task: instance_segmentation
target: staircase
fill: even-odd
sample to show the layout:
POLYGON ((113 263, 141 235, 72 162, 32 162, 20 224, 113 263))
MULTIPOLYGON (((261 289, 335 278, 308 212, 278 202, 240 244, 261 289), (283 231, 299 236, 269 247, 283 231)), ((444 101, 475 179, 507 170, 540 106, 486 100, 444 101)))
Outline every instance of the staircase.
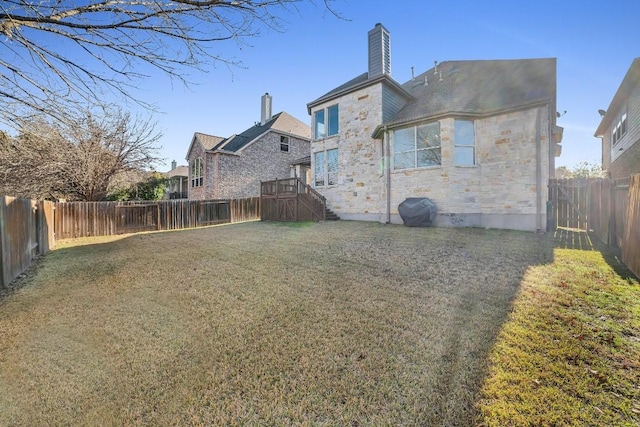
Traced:
POLYGON ((328 221, 335 221, 340 220, 340 217, 330 209, 327 206, 325 209, 325 220, 328 221))

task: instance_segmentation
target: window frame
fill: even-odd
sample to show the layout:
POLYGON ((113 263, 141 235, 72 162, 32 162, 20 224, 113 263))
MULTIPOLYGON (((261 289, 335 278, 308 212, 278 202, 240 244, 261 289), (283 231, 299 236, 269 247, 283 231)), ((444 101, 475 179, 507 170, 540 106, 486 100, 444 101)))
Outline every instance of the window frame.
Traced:
POLYGON ((339 134, 340 129, 339 120, 340 122, 339 108, 339 104, 337 103, 315 111, 313 115, 313 130, 314 140, 320 140, 333 137, 339 134), (321 129, 319 125, 322 125, 321 129))
POLYGON ((442 166, 442 155, 441 126, 438 120, 433 122, 424 122, 391 130, 393 147, 392 154, 392 166, 394 171, 399 171, 417 169, 433 168, 442 166), (421 127, 429 134, 428 128, 437 125, 437 129, 438 145, 433 145, 425 144, 422 148, 418 136, 421 127), (408 130, 411 129, 413 134, 413 149, 398 151, 398 142, 395 134, 408 130), (432 164, 419 165, 419 153, 435 152, 438 149, 438 163, 432 164), (397 158, 399 154, 408 154, 413 152, 413 164, 409 166, 403 167, 398 166, 397 158))
POLYGON ((313 153, 314 157, 313 184, 314 187, 326 187, 338 185, 339 159, 339 153, 338 148, 333 148, 331 149, 321 150, 313 153), (318 161, 320 156, 322 160, 318 161), (335 156, 335 160, 331 158, 335 156))
POLYGON ((290 149, 289 137, 284 135, 281 135, 280 138, 280 152, 287 153, 289 153, 290 149))
POLYGON ((611 144, 612 148, 619 143, 622 138, 626 135, 627 131, 627 109, 625 108, 620 114, 618 120, 614 123, 617 123, 612 127, 611 136, 612 139, 611 144))
POLYGON ((191 188, 197 188, 203 186, 203 166, 202 157, 198 157, 193 159, 190 167, 190 178, 191 188))
POLYGON ((455 166, 462 167, 471 167, 476 166, 476 139, 475 122, 474 120, 460 119, 454 119, 454 162, 455 166), (472 144, 459 143, 458 138, 459 136, 457 123, 471 123, 472 139, 472 144), (471 148, 472 152, 472 164, 460 163, 458 162, 458 148, 471 148))

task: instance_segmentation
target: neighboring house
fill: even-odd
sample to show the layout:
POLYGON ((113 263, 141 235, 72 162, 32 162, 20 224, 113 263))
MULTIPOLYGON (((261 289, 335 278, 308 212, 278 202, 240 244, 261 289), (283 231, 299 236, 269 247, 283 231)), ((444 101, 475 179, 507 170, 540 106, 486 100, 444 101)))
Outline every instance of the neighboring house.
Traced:
POLYGON ((613 179, 623 178, 635 173, 640 173, 640 58, 635 58, 626 74, 611 103, 606 111, 600 110, 602 118, 594 136, 602 139, 602 169, 613 179))
POLYGON ((544 59, 472 61, 446 61, 400 85, 391 76, 390 35, 383 25, 377 24, 369 33, 369 71, 334 89, 308 104, 308 110, 312 117, 311 165, 313 173, 313 185, 327 200, 327 206, 343 218, 402 223, 397 206, 407 198, 426 197, 434 201, 438 209, 435 226, 470 226, 536 230, 545 230, 548 179, 553 177, 562 128, 556 127, 556 59, 544 59))
POLYGON ((188 166, 182 165, 178 167, 175 159, 171 165, 172 169, 164 174, 167 179, 167 187, 163 199, 185 199, 188 195, 188 166))
POLYGON ((268 94, 264 94, 261 101, 261 121, 241 133, 225 138, 195 132, 187 154, 189 165, 189 199, 228 199, 260 196, 260 182, 297 176, 306 176, 309 166, 299 165, 296 161, 310 154, 310 129, 308 125, 284 112, 271 116, 272 97, 268 94))

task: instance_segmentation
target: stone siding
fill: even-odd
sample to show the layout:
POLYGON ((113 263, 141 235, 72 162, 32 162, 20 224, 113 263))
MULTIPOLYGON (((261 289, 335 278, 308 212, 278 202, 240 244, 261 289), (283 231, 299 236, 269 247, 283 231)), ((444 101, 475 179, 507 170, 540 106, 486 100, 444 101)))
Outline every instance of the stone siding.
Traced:
MULTIPOLYGON (((338 176, 336 185, 315 187, 326 198, 328 207, 346 218, 350 215, 374 215, 374 220, 383 220, 380 216, 384 211, 386 201, 384 190, 383 158, 381 141, 370 138, 377 125, 382 122, 382 86, 378 84, 363 88, 348 94, 339 99, 339 134, 324 139, 312 141, 311 146, 312 157, 311 161, 312 181, 314 180, 315 162, 315 153, 338 148, 338 176)), ((312 118, 316 111, 336 104, 336 100, 313 107, 312 118)))

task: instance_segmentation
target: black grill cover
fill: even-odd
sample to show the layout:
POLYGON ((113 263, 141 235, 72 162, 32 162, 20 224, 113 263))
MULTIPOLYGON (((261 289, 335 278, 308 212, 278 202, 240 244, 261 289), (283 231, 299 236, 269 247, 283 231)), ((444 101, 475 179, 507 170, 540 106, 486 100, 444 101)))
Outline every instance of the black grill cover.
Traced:
POLYGON ((398 207, 398 211, 402 219, 405 226, 416 227, 427 227, 431 225, 436 213, 436 206, 434 202, 427 198, 406 198, 398 207))

